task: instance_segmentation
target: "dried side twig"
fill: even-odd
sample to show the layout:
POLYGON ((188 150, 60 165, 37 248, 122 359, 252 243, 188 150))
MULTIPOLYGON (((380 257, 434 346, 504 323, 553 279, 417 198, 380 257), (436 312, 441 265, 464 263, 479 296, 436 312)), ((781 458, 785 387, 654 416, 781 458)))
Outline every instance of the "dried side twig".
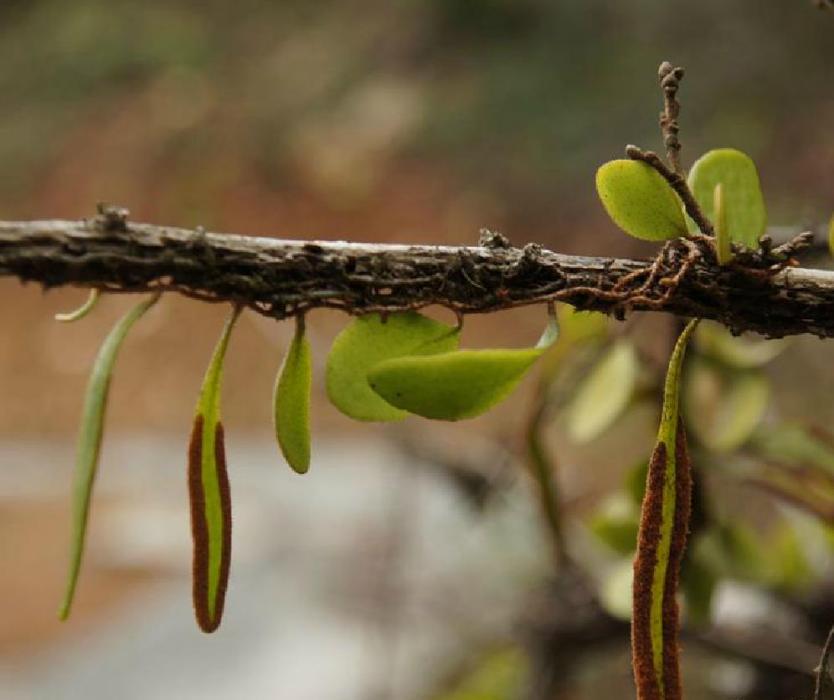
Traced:
POLYGON ((664 94, 664 108, 660 115, 659 121, 667 153, 667 158, 672 171, 682 177, 684 173, 680 159, 681 145, 679 139, 679 124, 678 119, 680 111, 680 104, 677 99, 677 94, 681 80, 684 76, 684 69, 680 67, 674 67, 669 61, 664 61, 659 65, 658 74, 660 84, 664 94))
POLYGON ((712 224, 704 214, 691 191, 684 177, 680 174, 669 169, 659 156, 651 151, 645 151, 634 145, 627 145, 626 150, 626 155, 633 160, 644 162, 653 168, 666 180, 679 196, 683 203, 687 213, 695 222, 703 235, 714 238, 714 229, 712 224))

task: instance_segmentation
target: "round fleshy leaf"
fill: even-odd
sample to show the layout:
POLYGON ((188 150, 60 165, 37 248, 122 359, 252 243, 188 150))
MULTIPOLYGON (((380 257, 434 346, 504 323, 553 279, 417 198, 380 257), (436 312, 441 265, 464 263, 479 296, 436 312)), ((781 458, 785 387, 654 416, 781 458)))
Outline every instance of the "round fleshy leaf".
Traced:
POLYGON ((684 396, 687 419, 698 438, 707 448, 721 452, 730 451, 739 447, 749 439, 763 418, 768 406, 770 387, 768 379, 756 370, 724 372, 702 360, 696 359, 691 362, 685 385, 684 396))
POLYGON ((620 340, 614 344, 584 379, 576 391, 567 409, 567 425, 570 436, 577 442, 586 442, 598 436, 618 418, 629 404, 633 395, 639 373, 639 361, 633 345, 628 340, 620 340))
POLYGON ((469 350, 426 356, 408 356, 382 362, 371 370, 368 376, 371 387, 390 404, 408 412, 431 419, 452 421, 475 417, 487 411, 509 395, 543 351, 539 349, 519 350, 469 350))
POLYGON ((598 168, 596 176, 597 191, 604 207, 613 221, 628 234, 643 240, 660 241, 675 238, 686 234, 687 230, 681 202, 674 190, 653 168, 642 162, 630 160, 613 160, 598 168))
POLYGON ((335 339, 328 358, 326 372, 326 386, 329 399, 344 414, 361 421, 396 421, 407 417, 407 412, 394 407, 373 391, 368 383, 368 371, 383 361, 403 356, 448 352, 456 349, 459 341, 459 332, 454 328, 413 312, 389 315, 384 323, 379 314, 371 314, 354 319, 335 339))
MULTIPOLYGON (((731 241, 752 248, 758 247, 758 241, 765 231, 767 215, 756 166, 750 157, 736 149, 717 149, 708 152, 694 163, 688 178, 689 186, 705 215, 712 221, 716 222, 715 199, 715 187, 721 185, 721 195, 727 232, 731 241)), ((691 231, 698 231, 697 227, 691 220, 687 222, 691 231)))
POLYGON ((475 417, 484 413, 508 396, 515 388, 533 364, 558 337, 558 324, 552 315, 547 327, 535 348, 521 349, 468 350, 430 355, 401 357, 383 362, 373 368, 368 375, 371 387, 390 404, 414 414, 431 419, 453 421, 475 417))

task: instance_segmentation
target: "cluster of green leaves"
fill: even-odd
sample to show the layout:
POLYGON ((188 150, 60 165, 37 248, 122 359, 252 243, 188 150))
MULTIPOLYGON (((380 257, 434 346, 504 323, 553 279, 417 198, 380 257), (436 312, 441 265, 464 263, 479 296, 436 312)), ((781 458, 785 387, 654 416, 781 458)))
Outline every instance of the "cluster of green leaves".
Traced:
POLYGON ((358 420, 395 421, 412 414, 435 420, 454 421, 476 417, 486 412, 509 395, 536 361, 557 338, 558 330, 555 314, 551 312, 546 329, 535 347, 523 349, 458 350, 459 330, 409 311, 382 319, 377 313, 361 317, 352 322, 335 340, 327 364, 327 389, 330 399, 343 413, 358 420))
MULTIPOLYGON (((714 224, 719 261, 724 264, 732 260, 732 244, 755 249, 766 227, 766 210, 755 165, 747 155, 733 148, 710 150, 695 163, 689 173, 688 184, 701 210, 714 224)), ((605 209, 614 222, 628 234, 643 240, 661 241, 683 236, 690 232, 697 232, 697 225, 686 215, 682 201, 666 179, 645 162, 633 160, 613 160, 600 167, 596 177, 597 191, 605 209)))
MULTIPOLYGON (((800 535, 795 519, 777 518, 765 542, 735 517, 723 517, 710 510, 700 482, 696 524, 688 550, 684 554, 690 516, 691 468, 687 452, 685 424, 694 435, 699 477, 721 461, 726 476, 746 487, 753 483, 821 518, 823 530, 834 499, 831 475, 813 467, 769 463, 754 447, 769 405, 770 385, 762 367, 781 353, 785 342, 737 339, 718 325, 703 323, 696 334, 696 352, 688 362, 685 380, 681 381, 682 344, 693 325, 681 335, 669 365, 658 443, 650 459, 641 461, 630 473, 625 493, 609 503, 591 520, 590 529, 616 552, 627 556, 603 585, 602 598, 613 612, 632 619, 633 666, 639 698, 680 698, 682 694, 677 657, 678 612, 675 597, 680 573, 689 618, 696 623, 708 621, 714 589, 722 578, 743 575, 761 584, 784 589, 805 585, 811 573, 802 540, 809 540, 807 528, 800 535), (745 449, 748 463, 738 467, 729 457, 745 449), (678 392, 687 421, 677 422, 678 392), (628 563, 634 552, 634 568, 628 563)), ((609 161, 597 171, 597 191, 610 218, 627 233, 643 240, 662 241, 693 233, 714 234, 714 248, 719 265, 731 264, 736 251, 757 248, 766 226, 766 210, 755 165, 749 157, 733 148, 709 151, 692 165, 686 184, 695 206, 668 173, 641 160, 609 161), (713 231, 701 230, 694 219, 711 221, 713 231)), ((574 418, 571 425, 574 437, 581 440, 597 435, 625 408, 637 374, 634 356, 621 341, 611 348, 577 393, 575 414, 591 416, 584 422, 574 418), (607 391, 614 376, 621 378, 620 391, 607 391)))
MULTIPOLYGON (((327 361, 326 382, 328 396, 337 409, 359 421, 398 421, 412 414, 437 420, 455 421, 479 416, 508 396, 534 364, 557 339, 558 325, 554 309, 550 307, 546 329, 535 347, 519 349, 459 350, 460 326, 452 327, 412 311, 383 316, 374 313, 354 319, 335 339, 327 361)), ((206 372, 196 409, 188 457, 188 480, 194 548, 193 569, 193 598, 197 621, 201 629, 210 633, 220 625, 231 560, 231 499, 220 410, 223 367, 232 331, 241 312, 235 307, 226 323, 206 372)), ((77 585, 102 434, 108 388, 119 349, 130 327, 158 300, 157 294, 133 309, 115 328, 102 348, 89 384, 79 440, 71 562, 61 618, 67 617, 77 585)), ((305 318, 297 317, 295 334, 279 371, 273 397, 275 434, 281 451, 291 468, 299 474, 308 472, 311 456, 310 397, 312 381, 311 348, 305 334, 305 318)), ((95 292, 85 304, 75 312, 57 317, 68 322, 85 317, 99 298, 95 292)))

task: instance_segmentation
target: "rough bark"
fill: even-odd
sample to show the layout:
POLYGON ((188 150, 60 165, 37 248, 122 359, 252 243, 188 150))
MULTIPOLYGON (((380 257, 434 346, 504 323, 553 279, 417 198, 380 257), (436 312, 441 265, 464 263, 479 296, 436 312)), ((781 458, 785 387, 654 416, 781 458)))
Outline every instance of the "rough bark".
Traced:
POLYGON ((278 319, 316 308, 335 308, 350 313, 393 312, 439 304, 462 314, 481 313, 556 300, 621 317, 635 309, 717 320, 735 332, 754 331, 770 337, 808 333, 824 337, 834 336, 834 272, 791 267, 790 252, 767 250, 740 256, 730 266, 718 267, 707 240, 682 240, 668 244, 654 261, 562 255, 529 243, 525 248, 510 247, 501 236, 486 237, 483 245, 468 247, 369 244, 325 241, 300 241, 215 234, 134 222, 109 214, 86 221, 0 222, 0 275, 38 282, 47 287, 70 285, 123 294, 153 290, 174 291, 203 300, 233 302, 278 319))

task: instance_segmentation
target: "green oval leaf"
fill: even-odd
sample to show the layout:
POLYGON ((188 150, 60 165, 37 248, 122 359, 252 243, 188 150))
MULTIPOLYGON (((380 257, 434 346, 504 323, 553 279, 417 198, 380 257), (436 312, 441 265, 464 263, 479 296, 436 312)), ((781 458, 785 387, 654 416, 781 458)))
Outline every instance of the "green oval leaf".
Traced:
POLYGON ((597 192, 609 216, 626 233, 643 240, 660 241, 674 238, 687 234, 687 227, 680 199, 663 177, 647 164, 631 160, 613 160, 598 168, 596 176, 597 192))
POLYGON ((767 377, 755 370, 741 371, 721 371, 703 360, 695 359, 691 364, 684 390, 684 399, 691 428, 701 442, 710 449, 721 452, 733 451, 750 439, 767 410, 770 393, 770 385, 767 377))
POLYGON ((367 374, 370 385, 385 401, 398 408, 426 418, 454 421, 475 417, 484 413, 509 395, 534 363, 555 340, 558 334, 555 317, 551 317, 547 329, 536 347, 525 349, 468 350, 430 355, 401 357, 379 363, 367 374))
POLYGON ((196 411, 189 449, 188 479, 192 534, 194 547, 193 568, 193 600, 197 622, 204 632, 213 632, 219 626, 222 616, 229 573, 231 552, 231 501, 225 454, 223 426, 220 417, 220 401, 223 365, 231 333, 240 312, 240 307, 235 307, 225 325, 204 378, 196 411))
POLYGON ((371 387, 388 403, 410 413, 437 420, 458 420, 475 417, 485 412, 509 395, 543 351, 535 349, 520 350, 467 350, 428 356, 411 356, 385 361, 374 367, 368 375, 371 387))
MULTIPOLYGON (((727 232, 731 241, 753 248, 757 248, 759 238, 765 231, 767 215, 756 166, 750 157, 738 150, 726 148, 709 151, 695 162, 688 176, 689 186, 705 215, 715 223, 716 217, 714 195, 716 186, 720 184, 727 232)), ((691 231, 698 231, 697 226, 691 220, 687 223, 691 231)))
POLYGON ((158 293, 136 306, 121 319, 106 338, 97 355, 86 389, 83 412, 77 446, 73 493, 72 520, 72 539, 69 568, 64 597, 59 613, 60 619, 66 620, 69 616, 78 580, 83 555, 93 489, 97 471, 105 414, 112 374, 119 350, 130 329, 157 301, 160 297, 158 293))
POLYGON ((278 443, 285 458, 292 469, 300 474, 307 473, 310 463, 310 398, 312 375, 311 350, 305 335, 304 320, 300 315, 297 319, 296 332, 284 360, 275 386, 274 397, 274 424, 278 443))
POLYGON ((388 315, 385 321, 376 313, 354 319, 336 338, 329 354, 326 370, 326 386, 329 399, 344 414, 361 421, 396 421, 407 417, 407 412, 394 407, 372 390, 368 382, 368 371, 383 361, 407 355, 440 353, 456 350, 459 340, 459 330, 414 312, 388 315))
POLYGON ((628 340, 623 339, 616 342, 579 385, 567 409, 567 427, 572 439, 578 442, 587 442, 597 437, 603 432, 620 416, 631 401, 639 374, 640 367, 636 351, 628 340))

